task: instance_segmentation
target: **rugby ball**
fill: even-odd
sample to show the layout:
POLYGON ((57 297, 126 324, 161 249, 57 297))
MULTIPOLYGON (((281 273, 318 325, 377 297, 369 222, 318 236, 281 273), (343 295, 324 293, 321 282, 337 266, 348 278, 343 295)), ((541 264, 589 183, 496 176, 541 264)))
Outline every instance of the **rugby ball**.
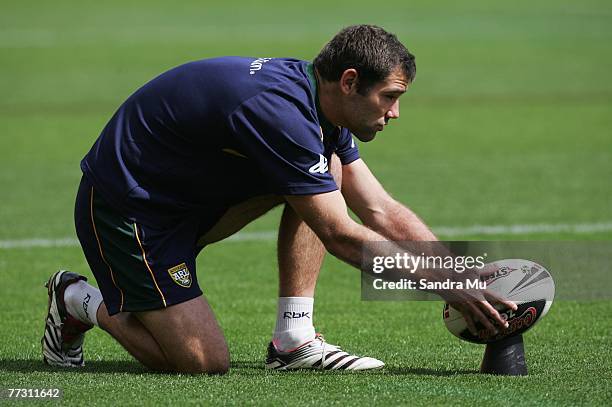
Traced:
POLYGON ((477 335, 473 335, 469 330, 461 313, 447 303, 443 310, 443 320, 448 330, 454 335, 464 340, 475 343, 492 343, 511 336, 522 334, 534 326, 536 322, 546 315, 552 304, 555 292, 555 286, 551 274, 542 266, 532 261, 519 259, 505 259, 486 265, 487 274, 481 276, 481 280, 486 282, 488 289, 516 303, 519 308, 515 311, 497 308, 501 315, 509 324, 509 328, 504 332, 500 329, 497 335, 492 336, 480 323, 476 323, 477 335))

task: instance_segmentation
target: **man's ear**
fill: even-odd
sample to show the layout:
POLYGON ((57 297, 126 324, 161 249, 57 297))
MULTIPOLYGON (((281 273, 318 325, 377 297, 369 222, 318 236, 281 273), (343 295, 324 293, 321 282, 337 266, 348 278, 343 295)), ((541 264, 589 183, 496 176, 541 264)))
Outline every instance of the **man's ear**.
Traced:
POLYGON ((352 68, 345 70, 342 74, 339 82, 341 91, 345 94, 349 94, 357 91, 358 81, 358 74, 356 70, 352 68))

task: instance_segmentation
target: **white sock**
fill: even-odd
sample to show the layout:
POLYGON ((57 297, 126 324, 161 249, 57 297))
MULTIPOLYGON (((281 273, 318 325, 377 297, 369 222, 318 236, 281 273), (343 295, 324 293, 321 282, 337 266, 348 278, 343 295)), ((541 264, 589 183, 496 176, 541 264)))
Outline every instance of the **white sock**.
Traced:
POLYGON ((101 293, 97 288, 90 285, 86 282, 82 280, 70 285, 65 289, 64 297, 67 313, 82 322, 98 326, 97 315, 97 311, 103 300, 101 293))
POLYGON ((314 299, 310 297, 279 297, 278 306, 277 320, 273 338, 273 342, 278 351, 290 351, 314 339, 315 335, 315 330, 313 324, 313 309, 314 299))

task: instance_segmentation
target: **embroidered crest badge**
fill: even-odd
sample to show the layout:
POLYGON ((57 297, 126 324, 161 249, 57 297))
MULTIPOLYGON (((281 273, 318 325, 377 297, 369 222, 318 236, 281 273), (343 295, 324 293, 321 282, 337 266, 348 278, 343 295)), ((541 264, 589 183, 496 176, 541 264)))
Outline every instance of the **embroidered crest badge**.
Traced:
POLYGON ((168 268, 168 272, 171 277, 175 283, 182 287, 187 288, 191 287, 192 281, 191 275, 186 263, 182 263, 178 265, 169 269, 168 268))

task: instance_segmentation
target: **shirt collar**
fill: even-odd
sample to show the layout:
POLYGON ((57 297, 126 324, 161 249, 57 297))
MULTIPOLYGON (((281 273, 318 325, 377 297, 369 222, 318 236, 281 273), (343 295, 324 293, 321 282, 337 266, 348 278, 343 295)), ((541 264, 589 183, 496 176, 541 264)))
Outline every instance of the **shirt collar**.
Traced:
POLYGON ((335 126, 326 118, 321 109, 319 101, 319 88, 313 64, 312 63, 308 63, 306 70, 309 81, 313 90, 316 107, 317 116, 324 136, 330 136, 335 135, 339 128, 335 126))

